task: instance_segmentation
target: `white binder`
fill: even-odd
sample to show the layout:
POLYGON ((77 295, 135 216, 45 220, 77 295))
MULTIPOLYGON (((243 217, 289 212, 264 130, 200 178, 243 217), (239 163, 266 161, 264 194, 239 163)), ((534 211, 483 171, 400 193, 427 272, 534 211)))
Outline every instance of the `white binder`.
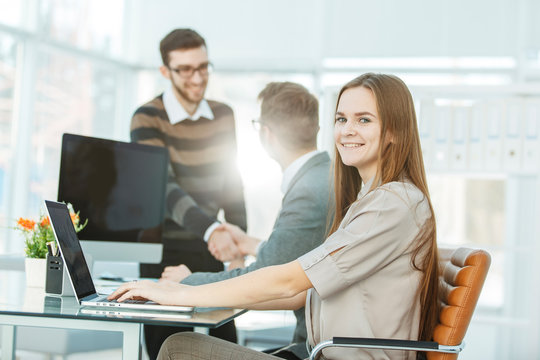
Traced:
POLYGON ((468 170, 474 172, 480 172, 485 170, 485 147, 486 137, 485 124, 484 126, 486 104, 482 102, 476 102, 472 107, 469 121, 468 152, 468 170))
POLYGON ((450 142, 451 132, 452 108, 449 106, 435 106, 434 129, 433 154, 432 163, 432 167, 434 170, 445 171, 449 169, 450 142))
POLYGON ((523 130, 522 132, 523 115, 522 108, 523 104, 521 100, 516 98, 505 101, 504 132, 504 144, 502 157, 504 170, 508 172, 519 172, 522 168, 522 146, 523 130))
POLYGON ((467 143, 468 133, 469 111, 469 107, 463 106, 458 106, 453 108, 452 134, 451 145, 450 166, 452 170, 464 171, 467 167, 467 143))
POLYGON ((529 100, 524 102, 524 119, 523 164, 523 170, 526 172, 537 173, 540 169, 540 100, 529 100))
POLYGON ((435 119, 434 118, 434 102, 430 99, 425 99, 420 102, 419 110, 418 115, 418 121, 419 133, 425 169, 431 169, 433 160, 433 131, 435 119))
POLYGON ((502 115, 504 108, 503 103, 500 101, 492 101, 486 104, 486 112, 485 125, 487 131, 485 145, 486 143, 485 152, 485 169, 489 171, 494 171, 498 172, 502 170, 502 150, 503 146, 502 137, 502 115))

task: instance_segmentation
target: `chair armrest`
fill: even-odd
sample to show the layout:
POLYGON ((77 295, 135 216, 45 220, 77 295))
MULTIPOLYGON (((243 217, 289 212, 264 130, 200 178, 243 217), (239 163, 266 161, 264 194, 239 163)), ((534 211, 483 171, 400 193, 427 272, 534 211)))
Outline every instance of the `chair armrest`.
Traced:
POLYGON ((458 353, 462 351, 464 347, 464 343, 456 346, 452 346, 440 345, 436 342, 405 340, 366 338, 340 337, 335 337, 331 340, 319 343, 313 349, 310 355, 310 360, 315 359, 317 354, 323 349, 327 347, 347 347, 364 348, 411 351, 424 351, 450 353, 458 353))
POLYGON ((359 345, 374 346, 375 348, 392 347, 397 347, 405 349, 411 348, 434 349, 438 349, 439 345, 437 342, 420 341, 406 340, 384 339, 374 338, 363 338, 341 337, 334 337, 332 342, 336 345, 340 346, 355 345, 359 345))

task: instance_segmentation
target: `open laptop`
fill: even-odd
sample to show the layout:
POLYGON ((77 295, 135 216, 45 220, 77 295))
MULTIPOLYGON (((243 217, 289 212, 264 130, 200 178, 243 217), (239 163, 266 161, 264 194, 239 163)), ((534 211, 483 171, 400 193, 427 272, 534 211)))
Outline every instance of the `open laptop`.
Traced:
POLYGON ((107 295, 101 295, 97 293, 77 235, 66 204, 52 201, 44 200, 55 237, 57 241, 61 254, 62 258, 67 269, 72 287, 79 304, 86 306, 98 307, 96 306, 117 307, 145 310, 184 312, 194 311, 192 306, 181 306, 161 305, 151 301, 128 300, 123 302, 111 301, 107 300, 107 295))
POLYGON ((128 309, 121 309, 101 308, 84 308, 79 309, 79 314, 92 315, 103 315, 109 317, 119 318, 126 317, 145 317, 154 319, 177 320, 183 320, 192 318, 192 313, 184 312, 179 313, 170 311, 162 312, 128 309))

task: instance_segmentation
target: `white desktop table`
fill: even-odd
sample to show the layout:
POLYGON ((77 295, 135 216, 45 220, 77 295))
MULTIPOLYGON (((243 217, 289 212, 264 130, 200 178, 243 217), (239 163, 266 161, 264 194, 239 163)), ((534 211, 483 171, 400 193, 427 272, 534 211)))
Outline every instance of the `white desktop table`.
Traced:
MULTIPOLYGON (((5 360, 15 359, 16 330, 17 326, 21 326, 108 331, 117 331, 123 333, 122 358, 126 360, 141 359, 141 349, 140 342, 143 324, 163 325, 183 327, 202 327, 211 328, 218 327, 242 314, 246 310, 234 309, 218 309, 196 308, 194 312, 176 317, 164 317, 162 312, 159 317, 106 314, 85 313, 80 306, 74 297, 65 297, 47 296, 41 288, 26 288, 23 284, 18 291, 0 292, 0 326, 2 330, 0 359, 5 360)), ((24 282, 24 274, 19 271, 10 271, 0 270, 1 279, 24 282)))

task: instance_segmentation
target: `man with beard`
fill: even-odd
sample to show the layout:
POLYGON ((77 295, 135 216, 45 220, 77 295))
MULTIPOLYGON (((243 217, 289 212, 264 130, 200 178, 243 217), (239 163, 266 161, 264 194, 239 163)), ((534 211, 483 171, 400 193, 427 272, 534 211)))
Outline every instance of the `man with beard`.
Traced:
MULTIPOLYGON (((160 68, 161 75, 169 80, 171 85, 160 95, 136 110, 131 123, 131 140, 135 142, 166 147, 169 152, 170 162, 166 196, 166 216, 163 232, 163 255, 161 264, 141 264, 140 276, 159 278, 165 266, 183 263, 195 271, 223 271, 223 264, 212 256, 208 250, 209 246, 228 258, 241 256, 229 233, 218 228, 217 213, 222 210, 227 221, 246 230, 246 214, 241 179, 235 164, 236 152, 235 122, 232 109, 225 104, 203 98, 212 66, 209 61, 205 40, 192 29, 175 29, 159 43, 163 64, 160 68)), ((181 330, 177 327, 145 326, 145 341, 150 358, 155 359, 162 343, 168 336, 181 330)), ((210 334, 230 341, 237 342, 234 321, 219 328, 210 330, 210 334)))

